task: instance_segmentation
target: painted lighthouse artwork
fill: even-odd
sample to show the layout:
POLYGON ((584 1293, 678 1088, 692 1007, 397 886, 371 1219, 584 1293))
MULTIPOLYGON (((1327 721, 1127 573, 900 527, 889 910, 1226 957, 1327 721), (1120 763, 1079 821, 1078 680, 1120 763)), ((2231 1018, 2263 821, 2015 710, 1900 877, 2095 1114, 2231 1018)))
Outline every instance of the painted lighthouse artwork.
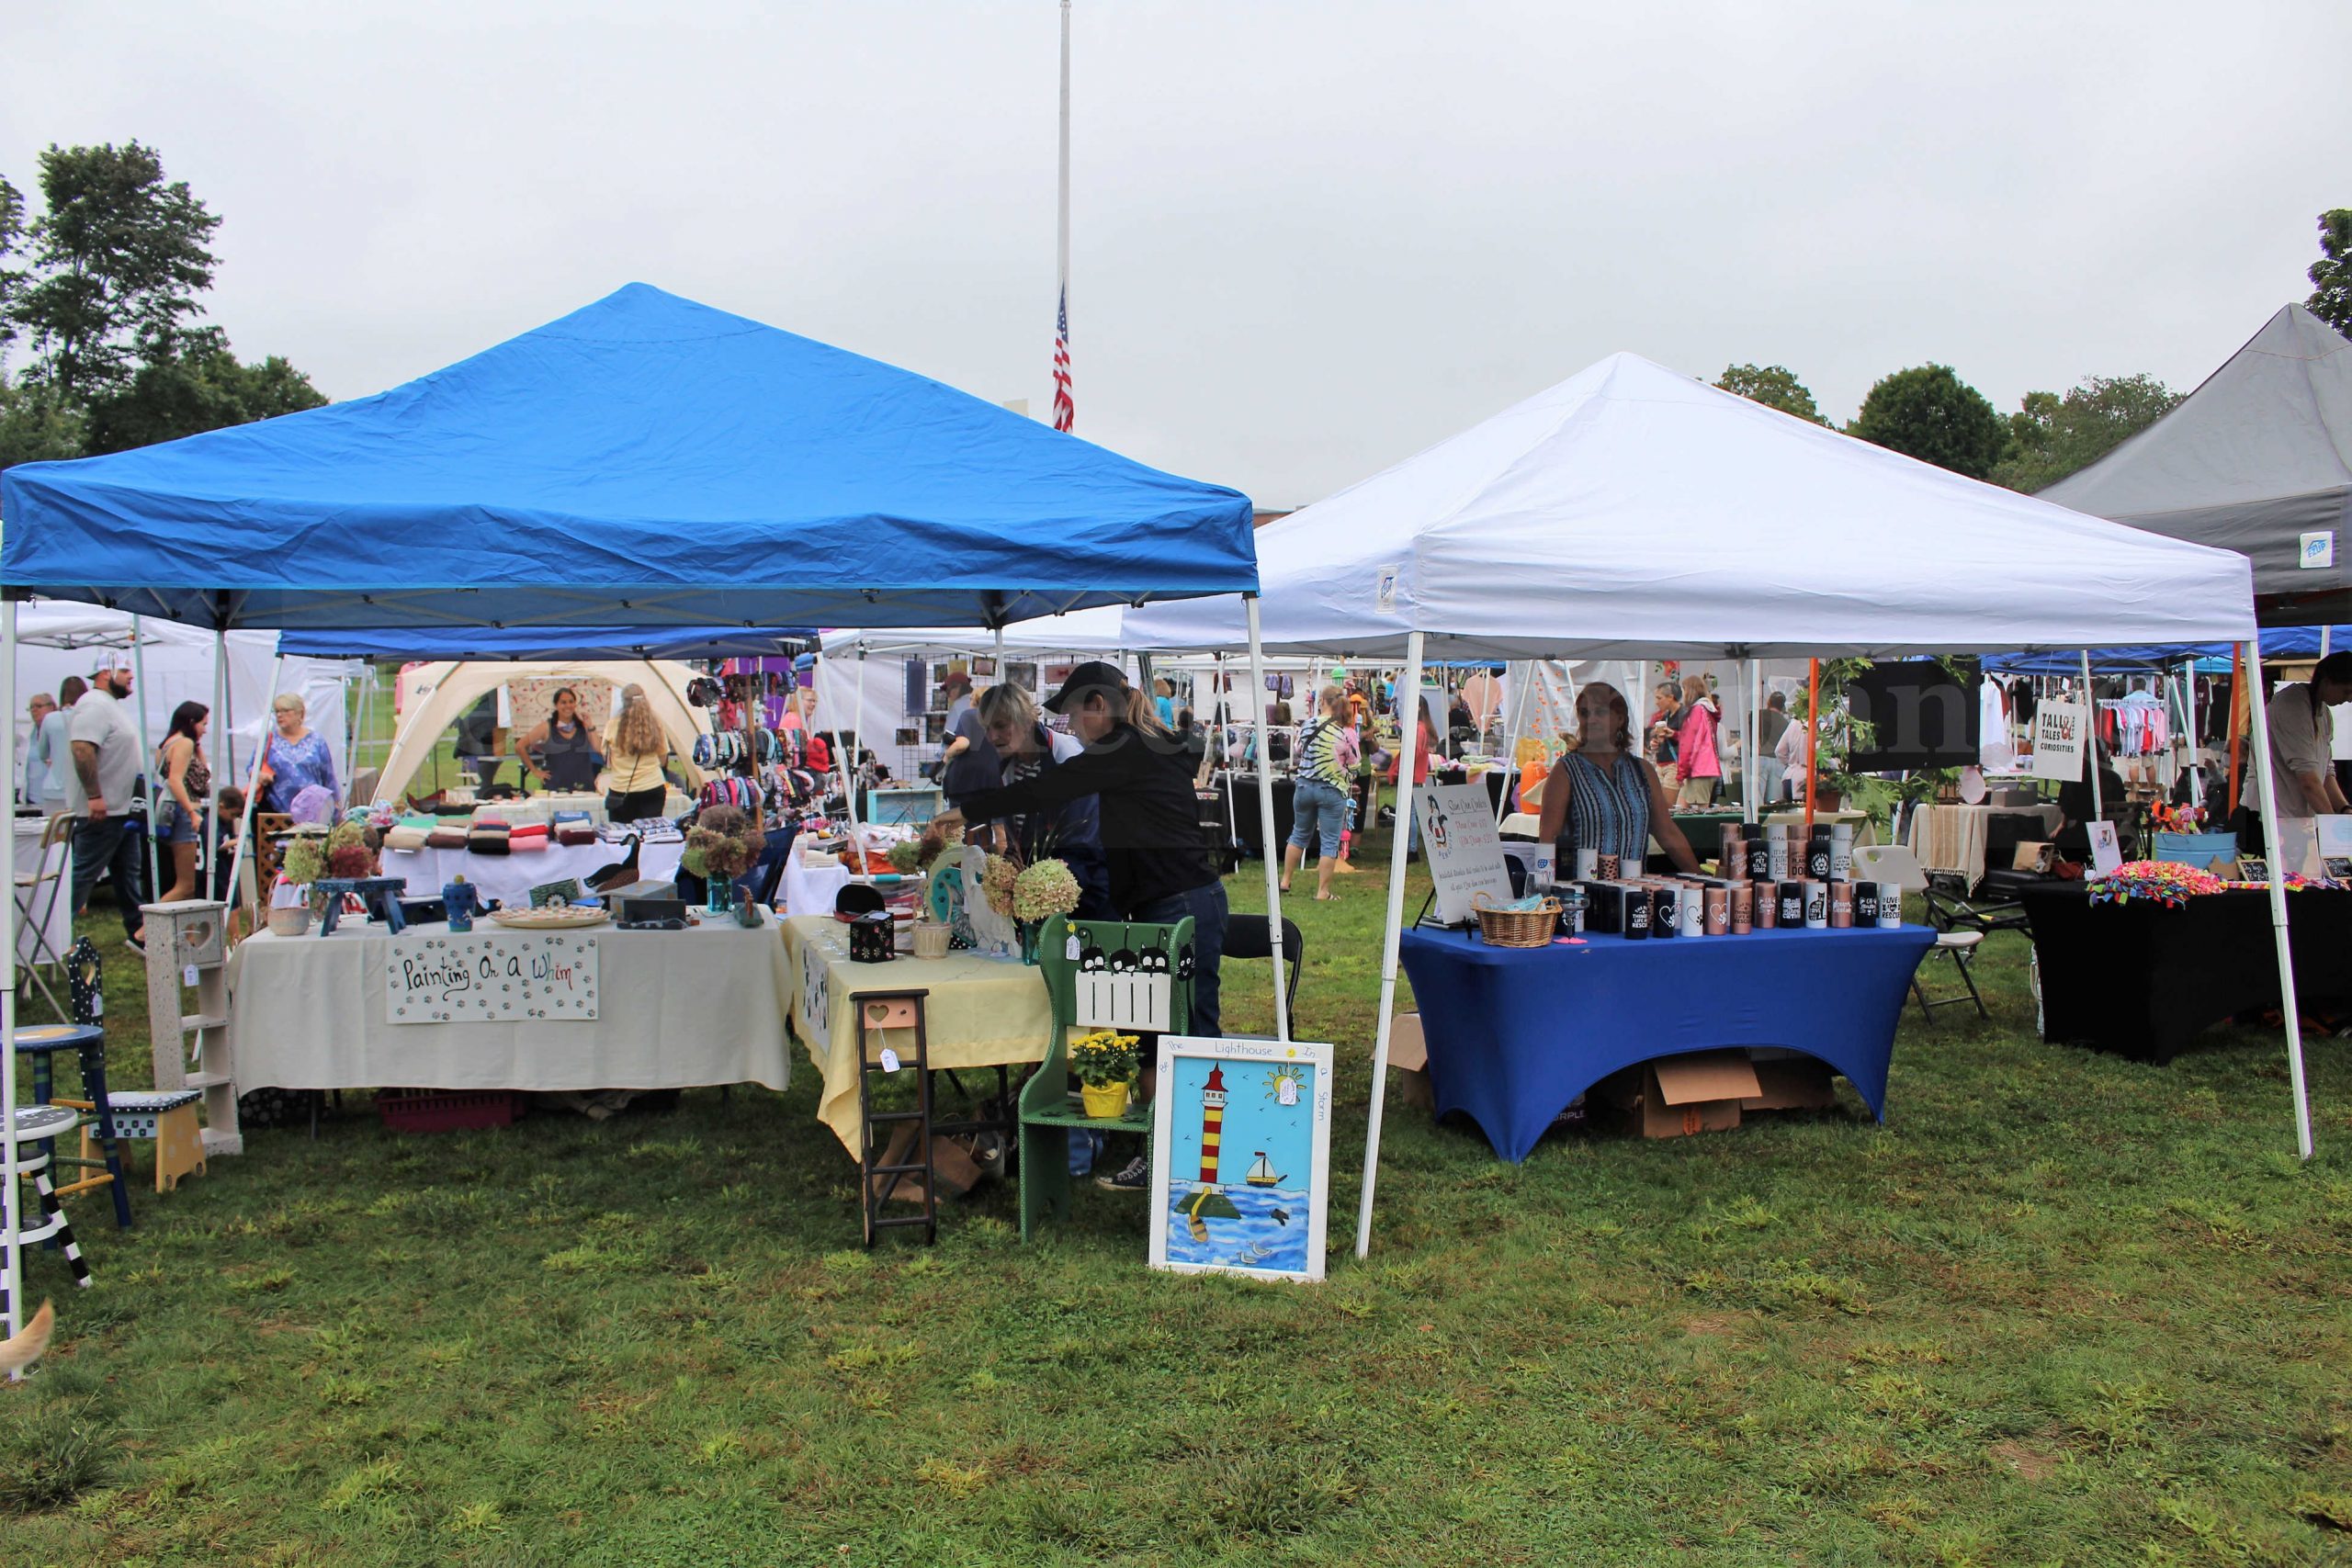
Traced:
POLYGON ((1216 1269, 1295 1279, 1321 1278, 1330 1100, 1329 1047, 1300 1043, 1162 1037, 1154 1157, 1153 1263, 1177 1269, 1216 1269))

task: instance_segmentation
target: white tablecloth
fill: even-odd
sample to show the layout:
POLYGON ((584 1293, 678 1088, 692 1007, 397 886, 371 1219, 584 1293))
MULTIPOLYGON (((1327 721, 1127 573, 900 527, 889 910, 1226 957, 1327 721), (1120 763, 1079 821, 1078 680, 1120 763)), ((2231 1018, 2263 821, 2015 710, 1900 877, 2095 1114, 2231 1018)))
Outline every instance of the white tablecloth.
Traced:
POLYGON ((831 916, 838 892, 850 882, 850 872, 839 864, 813 868, 803 865, 800 844, 797 839, 788 854, 779 895, 786 916, 831 916))
MULTIPOLYGON (((52 954, 61 960, 72 944, 72 856, 70 840, 52 847, 49 859, 61 871, 62 880, 57 886, 25 890, 20 897, 17 949, 19 964, 35 963, 37 954, 32 923, 46 912, 45 933, 52 954)), ((47 823, 39 818, 16 818, 14 870, 22 874, 41 870, 41 840, 47 823)))
MULTIPOLYGON (((403 877, 411 897, 438 897, 445 885, 460 873, 479 889, 479 898, 516 905, 526 903, 530 888, 570 877, 584 881, 593 873, 625 857, 628 846, 602 842, 584 846, 552 845, 547 851, 505 855, 480 855, 458 850, 383 851, 380 859, 384 875, 403 877)), ((682 841, 644 844, 639 859, 640 878, 665 881, 674 878, 684 849, 682 841)))
MULTIPOLYGON (((342 924, 332 937, 256 934, 239 946, 231 961, 232 1056, 238 1087, 570 1089, 684 1088, 754 1082, 783 1090, 791 1077, 786 1019, 794 989, 777 925, 771 916, 756 931, 711 921, 682 932, 596 930, 601 1017, 594 1021, 395 1024, 386 1021, 386 964, 391 946, 447 933, 437 922, 390 938, 376 923, 342 924)), ((477 919, 477 933, 499 929, 477 919)))

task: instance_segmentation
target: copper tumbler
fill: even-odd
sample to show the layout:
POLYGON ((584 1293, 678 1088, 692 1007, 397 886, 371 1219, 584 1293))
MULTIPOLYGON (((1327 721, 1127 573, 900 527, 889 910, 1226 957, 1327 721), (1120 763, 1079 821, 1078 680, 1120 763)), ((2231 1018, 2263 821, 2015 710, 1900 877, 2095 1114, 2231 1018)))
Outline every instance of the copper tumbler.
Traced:
POLYGON ((1709 886, 1704 893, 1704 934, 1711 937, 1729 934, 1731 927, 1731 888, 1724 886, 1709 886))
MULTIPOLYGON (((1729 934, 1750 934, 1757 913, 1753 885, 1747 881, 1732 884, 1729 892, 1729 934)), ((1772 901, 1767 897, 1762 912, 1769 925, 1772 901)))

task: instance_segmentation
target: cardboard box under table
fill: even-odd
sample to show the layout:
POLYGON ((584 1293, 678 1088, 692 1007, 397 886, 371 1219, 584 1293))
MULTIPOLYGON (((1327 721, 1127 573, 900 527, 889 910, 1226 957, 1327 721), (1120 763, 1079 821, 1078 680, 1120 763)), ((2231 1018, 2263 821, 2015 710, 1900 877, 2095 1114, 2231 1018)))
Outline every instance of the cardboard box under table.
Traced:
POLYGON ((954 952, 942 960, 922 960, 902 956, 884 964, 854 964, 849 959, 848 926, 829 917, 794 917, 782 921, 788 972, 792 977, 791 1025, 823 1077, 817 1116, 854 1156, 860 1153, 863 1129, 858 1093, 859 1038, 849 1000, 853 992, 923 988, 928 1056, 933 1070, 1041 1062, 1051 1025, 1050 1000, 1040 970, 1019 962, 954 952))
POLYGON ((1479 942, 1473 933, 1423 929, 1404 933, 1401 954, 1419 1007, 1436 1112, 1470 1115, 1503 1159, 1522 1161, 1559 1112, 1601 1080, 1632 1066, 1696 1052, 1770 1048, 1812 1055, 1846 1077, 1882 1120, 1891 1048, 1913 973, 1936 937, 1927 927, 1772 931, 1736 936, 1636 940, 1595 934, 1576 944, 1506 950, 1479 942))
MULTIPOLYGON (((467 942, 440 923, 413 925, 395 938, 378 924, 346 919, 333 936, 280 937, 266 931, 245 940, 231 957, 231 1049, 239 1088, 334 1089, 386 1087, 533 1090, 646 1089, 755 1083, 784 1090, 791 1080, 786 1017, 793 983, 775 931, 713 922, 682 931, 621 931, 608 924, 560 934, 594 942, 596 1016, 396 1022, 387 1014, 392 961, 429 952, 426 943, 467 942)), ((494 940, 521 936, 477 918, 471 936, 494 940)))

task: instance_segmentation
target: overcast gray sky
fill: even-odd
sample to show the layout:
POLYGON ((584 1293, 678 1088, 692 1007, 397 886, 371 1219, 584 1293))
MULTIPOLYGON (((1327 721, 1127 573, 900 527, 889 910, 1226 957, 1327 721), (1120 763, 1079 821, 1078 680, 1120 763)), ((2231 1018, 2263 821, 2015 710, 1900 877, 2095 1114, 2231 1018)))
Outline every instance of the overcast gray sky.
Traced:
MULTIPOLYGON (((2026 390, 2142 369, 2189 388, 2306 286, 2318 210, 2352 203, 2352 4, 1316 4, 1258 0, 1075 0, 1072 322, 1080 434, 1162 467, 1240 486, 1265 506, 1298 505, 1354 481, 1620 348, 1712 378, 1729 361, 1784 362, 1842 420, 1880 374, 1930 359, 1950 363, 2007 412, 2026 390)), ((934 376, 983 396, 1046 407, 1053 307, 1057 6, 1052 0, 828 4, 75 4, 0 15, 0 171, 30 191, 42 145, 142 139, 224 219, 212 312, 243 356, 285 354, 338 400, 379 390, 560 315, 635 278, 934 376)))

